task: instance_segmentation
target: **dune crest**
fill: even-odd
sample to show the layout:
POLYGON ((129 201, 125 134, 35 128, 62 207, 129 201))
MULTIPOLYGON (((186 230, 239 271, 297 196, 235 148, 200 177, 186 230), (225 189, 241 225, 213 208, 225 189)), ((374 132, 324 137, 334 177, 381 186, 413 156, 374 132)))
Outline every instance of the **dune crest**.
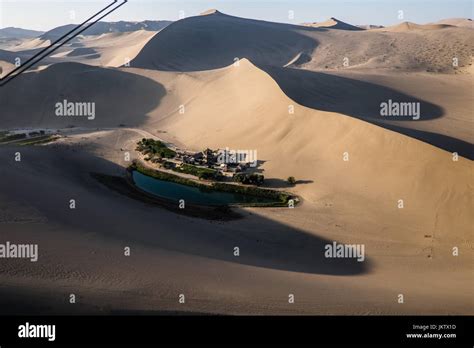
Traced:
POLYGON ((306 26, 318 28, 326 28, 331 29, 348 30, 359 31, 364 29, 344 22, 333 17, 331 17, 331 18, 323 22, 305 23, 302 25, 306 26))
POLYGON ((303 27, 242 18, 225 15, 206 15, 185 18, 170 25, 149 41, 131 63, 132 67, 173 71, 198 71, 215 69, 225 67, 233 63, 235 59, 247 58, 258 65, 272 65, 283 66, 287 64, 301 52, 312 52, 317 45, 317 40, 306 35, 303 27))
POLYGON ((224 14, 216 9, 210 9, 205 11, 199 14, 202 16, 211 15, 222 15, 224 14))
POLYGON ((402 22, 400 24, 383 28, 377 30, 383 31, 400 32, 410 31, 421 30, 436 30, 449 28, 454 26, 451 25, 445 24, 418 24, 410 22, 402 22))
POLYGON ((474 28, 474 23, 472 19, 468 18, 447 18, 449 19, 444 19, 432 24, 443 24, 467 28, 474 28))

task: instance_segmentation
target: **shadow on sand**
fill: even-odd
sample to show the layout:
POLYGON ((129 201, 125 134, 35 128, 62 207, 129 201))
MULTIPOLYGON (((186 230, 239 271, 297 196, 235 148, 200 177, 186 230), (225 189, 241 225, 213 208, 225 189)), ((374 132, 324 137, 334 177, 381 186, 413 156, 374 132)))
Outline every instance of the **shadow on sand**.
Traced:
POLYGON ((103 235, 121 240, 126 240, 133 245, 140 244, 147 247, 172 250, 206 258, 258 267, 294 272, 351 276, 367 273, 371 267, 371 262, 367 257, 364 262, 359 262, 354 258, 325 258, 325 246, 334 242, 308 232, 252 213, 245 209, 240 211, 245 217, 239 220, 221 223, 181 216, 169 211, 163 210, 160 206, 147 204, 117 193, 104 186, 90 176, 91 171, 112 175, 124 172, 124 168, 85 152, 77 152, 59 145, 54 147, 22 147, 22 156, 29 159, 23 163, 23 168, 20 172, 11 157, 12 147, 0 148, 0 160, 4 163, 3 178, 0 184, 0 194, 13 200, 26 201, 45 216, 51 224, 59 224, 64 231, 76 230, 103 235), (72 195, 81 207, 72 212, 65 202, 69 202, 72 195), (236 246, 240 248, 240 256, 236 257, 233 252, 236 246))
POLYGON ((451 152, 456 152, 462 156, 470 159, 474 159, 473 145, 462 140, 445 135, 411 128, 417 123, 443 117, 444 109, 437 105, 381 85, 325 73, 289 68, 282 68, 271 66, 261 66, 260 68, 267 72, 278 84, 286 95, 301 105, 319 110, 340 113, 366 121, 387 129, 392 130, 425 142, 451 152), (394 102, 409 103, 420 103, 420 118, 414 121, 413 117, 402 116, 396 117, 392 116, 388 117, 381 115, 381 104, 390 100, 394 102))
POLYGON ((309 184, 315 182, 312 180, 296 180, 295 184, 291 184, 286 180, 275 178, 266 178, 264 187, 275 188, 291 188, 295 186, 309 184))
POLYGON ((26 127, 63 128, 71 126, 91 128, 108 127, 116 127, 120 124, 126 124, 131 127, 140 125, 145 122, 148 113, 159 105, 166 92, 164 87, 151 79, 135 74, 115 69, 108 69, 76 63, 61 63, 53 65, 42 71, 22 74, 2 88, 0 95, 0 104, 2 108, 2 114, 0 120, 0 129, 5 128, 26 127), (94 118, 82 117, 75 117, 64 115, 60 117, 56 115, 56 104, 65 102, 70 103, 94 103, 95 114, 94 118))
MULTIPOLYGON (((261 68, 273 77, 285 94, 300 104, 315 109, 344 114, 371 122, 376 121, 382 122, 387 120, 387 116, 381 116, 381 109, 380 104, 388 101, 409 103, 420 102, 420 117, 417 122, 443 117, 444 111, 441 107, 387 87, 371 83, 325 73, 289 68, 280 68, 272 66, 262 66, 261 68)), ((390 121, 414 122, 413 118, 404 116, 397 117, 391 116, 390 121)))

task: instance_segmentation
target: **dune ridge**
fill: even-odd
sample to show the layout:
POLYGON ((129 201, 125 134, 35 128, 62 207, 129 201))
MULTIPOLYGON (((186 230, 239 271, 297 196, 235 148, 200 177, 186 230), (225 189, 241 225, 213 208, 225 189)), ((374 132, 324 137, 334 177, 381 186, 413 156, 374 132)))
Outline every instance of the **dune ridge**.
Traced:
POLYGON ((331 18, 323 22, 303 23, 304 26, 319 28, 337 29, 340 30, 354 30, 352 31, 364 30, 364 28, 363 28, 346 23, 336 18, 332 17, 331 18))
POLYGON ((437 22, 435 23, 438 24, 445 24, 459 27, 474 28, 474 24, 471 18, 449 18, 448 19, 444 19, 437 22))
POLYGON ((191 17, 176 22, 166 28, 147 43, 132 62, 132 66, 141 68, 174 71, 197 71, 221 68, 231 64, 236 58, 247 58, 258 66, 268 65, 281 67, 291 65, 308 70, 385 69, 395 71, 420 71, 438 73, 468 72, 474 50, 474 33, 471 29, 442 25, 421 26, 409 23, 401 24, 393 28, 387 28, 367 30, 334 30, 274 23, 239 18, 226 15, 211 14, 204 16, 191 17), (453 52, 457 52, 458 66, 453 66, 453 52))
POLYGON ((403 32, 417 30, 436 30, 449 28, 453 26, 454 25, 437 23, 435 24, 418 24, 410 22, 403 22, 401 23, 393 26, 385 27, 377 30, 395 32, 403 32))

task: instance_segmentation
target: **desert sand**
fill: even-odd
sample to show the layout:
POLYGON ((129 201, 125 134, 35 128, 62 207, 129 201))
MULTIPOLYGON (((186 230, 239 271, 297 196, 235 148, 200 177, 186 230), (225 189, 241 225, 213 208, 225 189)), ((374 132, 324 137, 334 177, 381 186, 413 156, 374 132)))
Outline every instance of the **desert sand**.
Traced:
POLYGON ((304 26, 319 28, 340 29, 343 30, 363 30, 362 28, 346 23, 336 18, 332 17, 331 18, 323 22, 303 23, 304 26))
POLYGON ((437 24, 444 24, 461 27, 474 28, 474 27, 472 19, 462 18, 448 18, 450 19, 446 19, 438 21, 437 24))
POLYGON ((41 262, 29 263, 16 259, 0 262, 0 304, 4 312, 75 313, 126 313, 315 314, 473 314, 473 276, 472 124, 473 82, 469 67, 473 46, 471 29, 453 27, 403 31, 355 31, 287 25, 236 18, 212 10, 204 15, 177 21, 156 34, 131 33, 126 36, 110 34, 88 39, 88 45, 106 66, 100 67, 80 55, 75 62, 61 55, 44 70, 25 73, 0 91, 1 129, 76 127, 61 131, 66 137, 52 144, 34 147, 0 146, 2 180, 0 184, 0 227, 2 240, 38 242, 41 262), (187 217, 124 196, 103 186, 89 175, 93 172, 124 176, 124 151, 134 152, 136 141, 144 137, 156 137, 190 150, 214 148, 256 149, 268 187, 288 190, 300 196, 303 203, 295 208, 237 208, 243 219, 223 222, 187 217), (421 121, 383 120, 375 114, 381 101, 389 98, 421 102, 421 121), (55 117, 53 104, 62 99, 96 102, 98 116, 93 120, 55 117), (365 245, 366 261, 325 259, 324 245, 334 242, 365 245), (457 75, 449 65, 453 50, 459 53, 463 67, 457 75), (123 56, 136 56, 130 66, 118 67, 123 56), (78 294, 79 302, 72 306, 67 302, 69 293, 78 294), (298 182, 293 188, 284 183, 287 176, 295 176, 298 182), (352 62, 348 68, 339 63, 349 52, 352 62), (410 52, 413 47, 426 54, 414 60, 410 52), (70 198, 77 199, 77 210, 67 209, 70 198), (13 161, 15 151, 22 152, 22 162, 13 161), (131 247, 131 257, 122 255, 125 246, 131 247), (179 293, 187 296, 185 305, 178 302, 179 293), (295 304, 288 304, 288 294, 295 294, 295 304), (237 245, 242 252, 237 258, 232 252, 237 245), (398 303, 398 294, 404 294, 404 304, 398 303), (452 152, 459 152, 460 158, 454 162, 452 152), (428 48, 442 53, 435 58, 428 48), (453 247, 459 248, 459 256, 453 256, 453 247), (356 37, 362 45, 351 45, 356 37))

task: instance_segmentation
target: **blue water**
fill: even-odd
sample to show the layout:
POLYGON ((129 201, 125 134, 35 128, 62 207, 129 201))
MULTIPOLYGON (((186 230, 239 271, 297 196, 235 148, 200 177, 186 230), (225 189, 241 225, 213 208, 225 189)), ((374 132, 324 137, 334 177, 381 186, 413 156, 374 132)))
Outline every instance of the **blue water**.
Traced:
POLYGON ((207 190, 203 190, 199 188, 179 184, 172 182, 160 180, 143 174, 134 170, 132 174, 134 183, 141 189, 149 193, 159 197, 178 202, 179 200, 184 199, 186 203, 211 206, 235 204, 264 203, 270 203, 275 201, 270 199, 240 194, 207 190))

